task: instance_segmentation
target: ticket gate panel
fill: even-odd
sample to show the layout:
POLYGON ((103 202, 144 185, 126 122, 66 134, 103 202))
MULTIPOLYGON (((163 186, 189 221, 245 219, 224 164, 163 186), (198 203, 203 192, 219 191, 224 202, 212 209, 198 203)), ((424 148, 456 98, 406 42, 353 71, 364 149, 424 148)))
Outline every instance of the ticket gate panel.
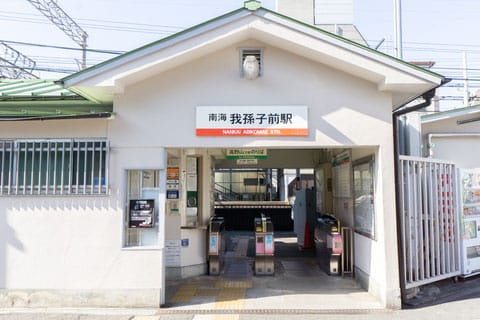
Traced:
POLYGON ((223 261, 223 251, 225 247, 224 240, 224 222, 223 218, 219 217, 211 217, 209 226, 208 245, 208 255, 209 275, 218 275, 220 274, 223 261))
POLYGON ((255 275, 274 275, 274 244, 273 225, 268 217, 266 217, 263 214, 261 218, 255 218, 254 228, 255 232, 255 275))

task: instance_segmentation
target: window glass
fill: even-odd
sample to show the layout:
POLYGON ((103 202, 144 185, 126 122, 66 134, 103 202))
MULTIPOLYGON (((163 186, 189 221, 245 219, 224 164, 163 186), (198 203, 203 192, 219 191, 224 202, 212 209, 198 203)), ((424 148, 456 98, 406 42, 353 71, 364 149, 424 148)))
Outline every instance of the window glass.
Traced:
POLYGON ((126 202, 127 208, 125 216, 125 240, 124 244, 126 247, 149 246, 154 246, 158 245, 159 220, 159 170, 127 170, 127 191, 126 202))
POLYGON ((374 183, 373 166, 374 164, 372 156, 367 159, 363 159, 355 162, 353 166, 354 192, 354 217, 355 231, 373 239, 375 238, 375 223, 374 200, 374 183))

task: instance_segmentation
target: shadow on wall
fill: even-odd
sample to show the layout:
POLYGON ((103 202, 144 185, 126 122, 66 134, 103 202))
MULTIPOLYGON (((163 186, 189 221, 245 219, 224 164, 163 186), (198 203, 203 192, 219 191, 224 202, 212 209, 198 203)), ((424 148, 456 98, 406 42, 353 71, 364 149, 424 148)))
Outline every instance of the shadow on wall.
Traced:
POLYGON ((7 255, 7 249, 13 249, 21 251, 24 251, 24 246, 22 242, 18 238, 15 231, 8 223, 7 216, 4 211, 0 216, 0 278, 0 289, 6 288, 6 275, 7 263, 6 259, 7 255))

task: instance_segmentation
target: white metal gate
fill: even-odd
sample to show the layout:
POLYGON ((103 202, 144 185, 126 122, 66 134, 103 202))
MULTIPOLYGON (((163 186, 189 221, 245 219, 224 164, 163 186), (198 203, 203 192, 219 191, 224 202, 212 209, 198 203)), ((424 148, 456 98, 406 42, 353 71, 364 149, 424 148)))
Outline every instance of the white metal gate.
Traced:
POLYGON ((456 201, 456 172, 454 164, 439 160, 405 156, 400 156, 399 171, 399 177, 401 186, 400 195, 400 213, 403 271, 402 278, 404 286, 407 289, 455 276, 460 274, 459 216, 456 201))

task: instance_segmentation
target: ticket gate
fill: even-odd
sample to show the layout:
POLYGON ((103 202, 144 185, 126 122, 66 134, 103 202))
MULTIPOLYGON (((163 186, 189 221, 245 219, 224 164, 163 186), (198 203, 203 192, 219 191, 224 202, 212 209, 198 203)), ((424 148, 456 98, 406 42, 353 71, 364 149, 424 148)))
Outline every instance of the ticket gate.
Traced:
POLYGON ((270 218, 262 214, 261 217, 257 217, 254 219, 255 235, 255 275, 274 275, 274 232, 273 225, 270 218))
POLYGON ((317 259, 321 267, 326 270, 327 273, 331 275, 341 275, 341 257, 343 249, 343 244, 340 232, 340 225, 338 220, 334 216, 328 215, 322 215, 317 218, 314 233, 314 239, 317 259))
POLYGON ((219 275, 223 264, 223 253, 225 249, 224 225, 224 221, 223 217, 217 217, 215 216, 210 219, 209 226, 209 244, 208 257, 209 271, 209 275, 219 275))

